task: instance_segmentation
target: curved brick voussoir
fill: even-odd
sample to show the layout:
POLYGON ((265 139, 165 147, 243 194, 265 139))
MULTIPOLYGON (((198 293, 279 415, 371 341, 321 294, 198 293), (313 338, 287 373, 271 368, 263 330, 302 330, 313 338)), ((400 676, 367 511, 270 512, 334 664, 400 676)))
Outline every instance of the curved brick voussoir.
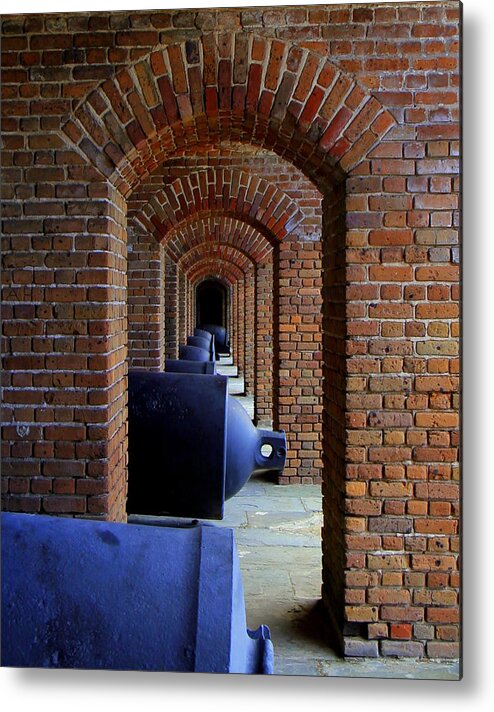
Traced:
POLYGON ((245 275, 244 271, 237 265, 225 259, 216 257, 214 258, 206 257, 200 262, 195 262, 186 275, 188 280, 193 284, 197 284, 202 280, 211 278, 216 279, 224 279, 230 286, 239 280, 243 280, 245 275))
POLYGON ((160 46, 100 84, 83 100, 63 127, 64 132, 102 173, 126 196, 161 163, 174 153, 188 147, 215 145, 225 141, 254 144, 273 151, 298 167, 318 185, 323 187, 346 174, 360 162, 396 121, 379 101, 361 88, 353 77, 344 73, 326 58, 290 42, 246 33, 207 33, 193 41, 194 52, 188 42, 160 46))
POLYGON ((165 239, 170 230, 194 214, 200 215, 209 212, 238 217, 261 230, 273 240, 281 240, 293 231, 304 219, 304 213, 293 199, 269 181, 245 171, 218 168, 205 170, 195 171, 186 176, 182 176, 157 191, 143 208, 136 212, 134 218, 154 234, 159 241, 165 239))
POLYGON ((178 265, 184 274, 188 274, 195 266, 205 260, 223 260, 229 262, 245 272, 252 267, 253 263, 252 259, 247 255, 241 251, 230 245, 222 245, 209 241, 193 247, 186 252, 179 261, 178 265))
POLYGON ((262 262, 272 249, 271 244, 264 235, 246 222, 229 216, 213 214, 198 218, 194 217, 179 225, 170 232, 166 244, 167 253, 177 262, 182 258, 185 253, 193 247, 203 244, 208 244, 214 246, 220 251, 225 249, 229 244, 240 253, 247 255, 252 262, 262 262))

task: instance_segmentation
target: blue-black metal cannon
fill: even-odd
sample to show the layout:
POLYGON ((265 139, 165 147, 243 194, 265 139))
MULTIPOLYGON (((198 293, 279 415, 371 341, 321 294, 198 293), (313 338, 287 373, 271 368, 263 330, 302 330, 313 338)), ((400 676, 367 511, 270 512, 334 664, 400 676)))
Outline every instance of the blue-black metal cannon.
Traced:
POLYGON ((211 340, 198 336, 192 335, 194 336, 188 336, 186 341, 186 345, 193 346, 201 348, 205 350, 210 354, 210 358, 214 360, 213 351, 211 345, 211 340))
POLYGON ((257 429, 242 406, 227 393, 227 377, 217 375, 205 376, 195 374, 135 371, 129 373, 129 421, 128 512, 134 514, 157 514, 205 519, 222 519, 225 500, 235 495, 244 485, 252 474, 275 470, 282 471, 286 457, 286 438, 284 433, 257 429))
POLYGON ((202 324, 198 326, 202 330, 210 332, 214 336, 215 344, 215 349, 217 354, 230 354, 230 347, 227 330, 224 326, 210 324, 204 325, 202 324))
POLYGON ((232 530, 209 525, 167 526, 149 526, 11 513, 3 513, 1 517, 2 531, 2 666, 19 667, 266 674, 273 672, 273 650, 267 626, 262 626, 254 632, 247 630, 242 583, 232 530))
POLYGON ((199 374, 212 375, 216 374, 216 363, 213 361, 199 361, 181 360, 165 359, 164 370, 167 372, 194 373, 199 374))
POLYGON ((212 360, 216 360, 215 345, 215 340, 213 334, 207 331, 200 329, 196 327, 194 330, 194 336, 200 337, 207 340, 210 346, 211 356, 212 356, 212 360))
POLYGON ((179 345, 179 360, 199 361, 203 361, 202 362, 211 360, 211 354, 209 350, 197 346, 187 345, 179 345))

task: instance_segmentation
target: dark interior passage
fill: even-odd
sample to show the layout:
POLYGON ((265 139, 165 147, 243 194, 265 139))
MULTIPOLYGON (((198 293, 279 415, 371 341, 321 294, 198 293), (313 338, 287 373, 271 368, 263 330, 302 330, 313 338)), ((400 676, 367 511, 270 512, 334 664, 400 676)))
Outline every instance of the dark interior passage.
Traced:
POLYGON ((227 326, 227 296, 225 287, 219 282, 215 280, 206 280, 199 285, 196 292, 196 305, 197 325, 204 324, 211 324, 223 326, 227 326))

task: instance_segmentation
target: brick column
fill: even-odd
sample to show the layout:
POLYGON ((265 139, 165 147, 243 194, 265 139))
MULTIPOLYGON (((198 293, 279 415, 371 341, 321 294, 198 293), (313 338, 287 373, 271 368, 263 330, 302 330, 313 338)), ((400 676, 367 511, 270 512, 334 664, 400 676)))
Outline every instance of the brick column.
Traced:
POLYGON ((127 365, 126 275, 127 258, 126 205, 119 193, 107 183, 88 182, 85 167, 76 166, 75 157, 69 171, 51 166, 38 170, 40 184, 35 194, 26 180, 12 190, 26 198, 21 202, 26 214, 40 217, 16 217, 4 221, 3 325, 4 343, 4 409, 2 481, 4 510, 92 517, 125 522, 126 477, 127 365), (43 216, 45 203, 38 198, 50 198, 51 216, 43 216))
POLYGON ((312 483, 321 481, 321 459, 322 403, 321 368, 322 348, 321 243, 315 242, 285 241, 278 246, 275 257, 277 285, 275 292, 279 338, 275 363, 277 374, 277 386, 275 394, 276 412, 274 418, 277 428, 287 431, 288 441, 287 463, 280 481, 284 483, 312 483))
POLYGON ((238 323, 237 319, 238 301, 238 282, 233 282, 231 289, 230 316, 230 336, 231 350, 233 357, 234 364, 238 364, 238 323))
POLYGON ((164 249, 153 236, 140 230, 129 230, 128 275, 128 294, 127 298, 129 341, 129 368, 137 367, 155 370, 162 370, 164 358, 164 321, 165 309, 164 305, 165 259, 164 249))
POLYGON ((245 371, 245 296, 244 279, 237 281, 237 306, 236 313, 237 335, 237 351, 236 362, 239 375, 244 375, 245 371))
POLYGON ((245 393, 250 395, 254 393, 255 366, 257 335, 256 300, 256 274, 254 266, 245 274, 245 295, 244 299, 245 309, 245 379, 245 393))
POLYGON ((171 359, 178 359, 178 285, 177 264, 169 255, 165 253, 165 353, 165 357, 171 359))
POLYGON ((255 384, 255 422, 260 427, 271 427, 273 419, 273 267, 272 254, 269 254, 265 261, 257 266, 257 278, 256 303, 257 325, 256 332, 257 338, 255 384))
MULTIPOLYGON (((335 630, 341 639, 344 632, 350 630, 345 623, 345 571, 346 567, 345 544, 345 512, 364 516, 367 510, 364 506, 359 510, 359 500, 351 499, 356 490, 354 484, 346 481, 346 391, 347 387, 346 358, 346 301, 345 240, 346 236, 345 213, 345 191, 342 186, 338 191, 326 195, 323 202, 323 355, 324 396, 323 403, 323 530, 322 534, 323 568, 322 598, 335 630)), ((353 388, 350 378, 349 388, 353 388)))
POLYGON ((190 320, 191 332, 192 334, 197 325, 196 312, 196 301, 195 297, 196 293, 195 285, 189 282, 189 306, 190 320))
POLYGON ((187 329, 186 317, 187 295, 186 288, 187 284, 187 280, 185 276, 179 268, 178 271, 178 290, 177 294, 178 310, 178 337, 179 345, 186 345, 187 329))

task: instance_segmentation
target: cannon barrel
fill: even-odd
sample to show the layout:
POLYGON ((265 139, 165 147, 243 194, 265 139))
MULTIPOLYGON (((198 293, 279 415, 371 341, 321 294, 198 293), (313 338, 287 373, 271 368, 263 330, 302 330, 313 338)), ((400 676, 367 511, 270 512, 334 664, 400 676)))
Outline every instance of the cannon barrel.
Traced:
POLYGON ((243 588, 232 530, 208 525, 156 526, 125 524, 4 512, 1 516, 2 532, 2 666, 16 667, 202 672, 264 674, 273 672, 273 650, 268 628, 263 625, 253 633, 246 628, 243 588))
POLYGON ((211 332, 195 327, 194 330, 194 335, 199 336, 203 338, 207 338, 210 342, 214 340, 213 334, 211 332))
POLYGON ((216 363, 213 361, 199 361, 181 360, 165 359, 164 370, 167 372, 194 373, 199 374, 212 375, 216 374, 216 363))
POLYGON ((206 377, 198 374, 148 372, 130 370, 129 375, 129 416, 128 512, 134 514, 165 514, 171 516, 222 519, 225 500, 237 493, 253 473, 275 470, 283 471, 286 455, 286 438, 284 433, 258 429, 254 426, 244 408, 227 393, 227 377, 214 375, 206 377))
POLYGON ((230 354, 230 348, 227 330, 224 326, 208 324, 206 325, 201 324, 199 327, 201 330, 208 331, 214 336, 216 353, 221 354, 230 354))
POLYGON ((179 345, 179 360, 199 361, 203 361, 202 362, 211 360, 211 355, 210 351, 203 348, 197 346, 187 345, 179 345))
POLYGON ((193 335, 193 336, 189 335, 186 341, 186 345, 198 347, 203 349, 207 351, 210 355, 211 358, 212 356, 211 342, 205 338, 198 336, 193 335))
POLYGON ((196 327, 194 330, 194 336, 196 336, 207 339, 209 344, 210 344, 210 348, 212 360, 216 360, 215 345, 215 340, 213 334, 207 331, 200 329, 196 327))

